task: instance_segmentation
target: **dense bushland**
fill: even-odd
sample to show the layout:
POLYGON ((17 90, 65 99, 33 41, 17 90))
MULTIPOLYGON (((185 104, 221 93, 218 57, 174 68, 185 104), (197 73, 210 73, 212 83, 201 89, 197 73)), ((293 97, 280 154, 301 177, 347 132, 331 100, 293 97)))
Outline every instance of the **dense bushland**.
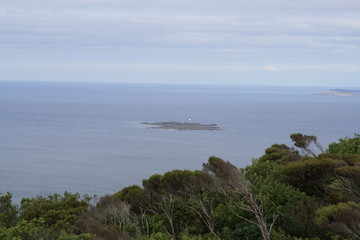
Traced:
POLYGON ((241 169, 228 162, 216 157, 210 157, 201 170, 194 171, 182 170, 175 170, 161 174, 156 174, 144 180, 142 186, 129 186, 114 194, 101 197, 94 205, 91 197, 68 193, 51 195, 46 197, 40 196, 30 199, 26 198, 22 200, 20 206, 13 205, 10 193, 0 194, 0 240, 73 240, 160 239, 207 240, 222 239, 272 239, 277 240, 298 239, 360 239, 360 135, 343 139, 329 145, 328 149, 324 150, 315 137, 301 134, 291 134, 294 146, 275 144, 265 150, 265 154, 258 159, 254 159, 251 165, 241 169))

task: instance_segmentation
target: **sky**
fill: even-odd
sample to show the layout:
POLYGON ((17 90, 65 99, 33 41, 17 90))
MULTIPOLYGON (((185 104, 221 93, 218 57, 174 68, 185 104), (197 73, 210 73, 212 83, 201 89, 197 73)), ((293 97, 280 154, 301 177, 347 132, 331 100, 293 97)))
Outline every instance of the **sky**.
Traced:
POLYGON ((0 80, 48 81, 169 83, 263 85, 360 87, 360 0, 354 0, 167 0, 1 0, 0 9, 0 80))

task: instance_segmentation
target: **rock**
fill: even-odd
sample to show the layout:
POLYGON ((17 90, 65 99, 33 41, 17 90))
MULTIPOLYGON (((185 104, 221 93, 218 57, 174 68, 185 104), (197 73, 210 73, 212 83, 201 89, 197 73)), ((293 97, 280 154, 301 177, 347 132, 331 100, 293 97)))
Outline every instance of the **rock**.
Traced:
POLYGON ((205 124, 197 123, 181 122, 170 121, 166 122, 142 122, 142 124, 148 125, 152 125, 153 126, 147 128, 154 129, 160 129, 179 130, 220 130, 220 129, 217 124, 205 124))

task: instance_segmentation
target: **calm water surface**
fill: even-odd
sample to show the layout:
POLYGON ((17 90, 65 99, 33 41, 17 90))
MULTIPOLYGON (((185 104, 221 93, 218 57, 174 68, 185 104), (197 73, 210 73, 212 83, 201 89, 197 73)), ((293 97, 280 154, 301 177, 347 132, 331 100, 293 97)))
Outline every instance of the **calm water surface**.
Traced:
POLYGON ((296 132, 318 136, 319 141, 325 146, 341 137, 350 136, 360 132, 360 96, 345 97, 313 94, 326 88, 218 86, 114 84, 86 83, 57 83, 11 82, 2 81, 0 85, 0 192, 12 191, 15 201, 41 194, 61 193, 66 191, 101 195, 114 193, 129 185, 141 183, 142 179, 147 178, 153 174, 175 169, 201 169, 202 163, 207 161, 208 157, 214 155, 229 161, 240 167, 250 164, 252 159, 261 156, 266 148, 275 143, 284 143, 290 145, 289 134, 296 132), (140 123, 146 121, 187 121, 188 116, 192 116, 193 121, 207 124, 216 123, 224 130, 218 131, 180 131, 147 129, 140 123))

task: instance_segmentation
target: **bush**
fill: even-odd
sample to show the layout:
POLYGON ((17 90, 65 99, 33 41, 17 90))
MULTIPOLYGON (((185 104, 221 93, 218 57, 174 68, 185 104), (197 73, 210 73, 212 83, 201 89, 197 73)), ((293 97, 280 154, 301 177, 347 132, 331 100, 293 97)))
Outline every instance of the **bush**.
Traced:
POLYGON ((333 143, 329 144, 327 152, 329 153, 336 154, 355 154, 360 155, 360 134, 355 134, 353 138, 349 138, 347 137, 343 139, 339 139, 339 142, 337 143, 333 143))
POLYGON ((321 208, 316 211, 316 216, 315 220, 316 224, 322 227, 327 229, 332 232, 342 235, 343 237, 347 237, 359 239, 360 237, 360 205, 353 202, 347 202, 345 203, 340 203, 335 205, 331 205, 321 208))

